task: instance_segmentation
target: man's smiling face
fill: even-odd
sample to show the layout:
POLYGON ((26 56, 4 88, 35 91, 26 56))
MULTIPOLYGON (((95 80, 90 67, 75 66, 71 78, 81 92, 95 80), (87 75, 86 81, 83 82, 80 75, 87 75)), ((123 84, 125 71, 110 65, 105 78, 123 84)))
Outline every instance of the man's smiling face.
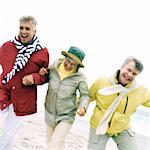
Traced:
POLYGON ((36 30, 31 21, 29 22, 20 22, 19 33, 19 37, 22 43, 25 44, 31 41, 36 32, 36 30))
POLYGON ((126 85, 132 82, 136 77, 139 73, 139 72, 135 67, 135 62, 133 61, 131 61, 121 67, 119 77, 119 81, 122 85, 126 85))

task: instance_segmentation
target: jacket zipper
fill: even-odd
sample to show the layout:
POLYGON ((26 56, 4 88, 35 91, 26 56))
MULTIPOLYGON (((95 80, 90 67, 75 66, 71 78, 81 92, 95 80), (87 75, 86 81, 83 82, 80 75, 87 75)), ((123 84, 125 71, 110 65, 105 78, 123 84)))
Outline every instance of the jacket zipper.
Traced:
POLYGON ((60 86, 61 82, 59 74, 55 69, 55 73, 56 72, 59 79, 59 85, 58 85, 56 94, 55 99, 55 119, 57 116, 57 99, 58 93, 60 86))
MULTIPOLYGON (((112 120, 111 120, 115 112, 114 112, 108 124, 108 127, 110 127, 111 123, 112 120)), ((119 96, 119 93, 116 95, 119 96)))
MULTIPOLYGON (((127 95, 126 106, 125 104, 124 115, 127 109, 128 101, 128 97, 127 95)), ((110 119, 110 123, 109 121, 108 125, 110 128, 111 121, 110 119)), ((118 93, 118 95, 119 95, 119 94, 118 93)), ((113 115, 112 116, 113 118, 113 115)))
POLYGON ((124 110, 124 115, 126 113, 128 102, 128 97, 127 95, 126 104, 124 110))

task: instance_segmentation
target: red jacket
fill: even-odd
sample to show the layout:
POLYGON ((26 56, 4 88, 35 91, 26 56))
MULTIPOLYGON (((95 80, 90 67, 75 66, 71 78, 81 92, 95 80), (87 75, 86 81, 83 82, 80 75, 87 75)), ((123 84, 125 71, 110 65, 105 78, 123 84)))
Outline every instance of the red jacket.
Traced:
POLYGON ((45 78, 39 75, 39 69, 42 67, 48 67, 49 60, 49 56, 47 48, 38 51, 33 53, 25 67, 12 78, 6 85, 3 85, 1 81, 4 76, 9 72, 10 72, 14 64, 17 53, 18 50, 16 48, 14 44, 10 42, 6 42, 0 49, 0 64, 2 64, 3 68, 3 72, 1 76, 0 77, 0 109, 2 110, 7 107, 10 103, 13 103, 15 113, 19 116, 27 115, 35 113, 37 110, 37 85, 43 84, 45 82, 45 78), (26 75, 30 75, 28 74, 32 74, 34 79, 35 84, 34 85, 24 86, 22 83, 22 78, 26 75))

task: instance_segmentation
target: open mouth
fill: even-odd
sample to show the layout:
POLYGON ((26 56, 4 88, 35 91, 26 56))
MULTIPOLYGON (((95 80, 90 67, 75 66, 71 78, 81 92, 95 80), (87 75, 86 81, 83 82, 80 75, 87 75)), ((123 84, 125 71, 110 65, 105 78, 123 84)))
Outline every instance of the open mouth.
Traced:
POLYGON ((29 36, 27 35, 21 35, 21 38, 27 38, 29 36))
POLYGON ((127 82, 131 82, 132 80, 132 79, 124 75, 123 76, 125 81, 127 82))

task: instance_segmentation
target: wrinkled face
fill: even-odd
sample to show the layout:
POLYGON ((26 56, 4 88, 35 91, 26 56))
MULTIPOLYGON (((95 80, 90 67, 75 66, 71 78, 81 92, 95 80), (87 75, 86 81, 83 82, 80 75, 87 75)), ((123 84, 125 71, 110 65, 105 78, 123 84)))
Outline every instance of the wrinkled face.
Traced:
POLYGON ((64 63, 64 67, 66 71, 70 71, 76 68, 77 68, 78 63, 72 59, 68 57, 66 57, 64 63))
POLYGON ((31 21, 29 22, 20 22, 19 32, 19 36, 22 43, 25 44, 31 41, 36 32, 35 28, 32 23, 31 21))
POLYGON ((139 73, 139 72, 135 67, 135 62, 133 61, 131 61, 127 64, 122 66, 120 70, 119 79, 119 81, 122 85, 126 85, 132 82, 139 73))

